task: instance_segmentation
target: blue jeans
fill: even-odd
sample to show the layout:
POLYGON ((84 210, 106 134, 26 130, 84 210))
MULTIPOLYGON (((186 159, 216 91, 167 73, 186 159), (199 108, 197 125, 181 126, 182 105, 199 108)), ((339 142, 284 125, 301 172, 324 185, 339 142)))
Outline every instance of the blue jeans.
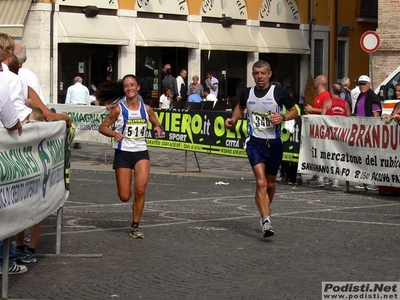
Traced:
MULTIPOLYGON (((16 257, 16 251, 14 247, 12 245, 12 240, 10 237, 9 245, 10 243, 9 250, 9 266, 13 265, 15 257, 16 257)), ((2 269, 3 263, 3 242, 1 239, 0 244, 0 269, 2 269)))

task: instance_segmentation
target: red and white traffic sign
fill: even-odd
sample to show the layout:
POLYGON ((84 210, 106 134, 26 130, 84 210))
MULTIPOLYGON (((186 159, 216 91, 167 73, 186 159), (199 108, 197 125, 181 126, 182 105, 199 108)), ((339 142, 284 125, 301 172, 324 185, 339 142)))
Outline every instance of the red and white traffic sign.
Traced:
POLYGON ((362 36, 360 40, 360 44, 362 49, 366 52, 368 53, 372 53, 376 51, 380 46, 380 42, 381 43, 379 35, 374 31, 366 31, 362 36))

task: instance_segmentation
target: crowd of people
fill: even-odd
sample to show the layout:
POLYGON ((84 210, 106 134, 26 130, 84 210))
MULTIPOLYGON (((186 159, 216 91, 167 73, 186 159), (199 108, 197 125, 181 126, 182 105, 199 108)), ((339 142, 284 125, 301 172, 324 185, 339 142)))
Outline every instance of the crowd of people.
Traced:
POLYGON ((171 107, 172 102, 176 101, 179 102, 193 102, 212 101, 214 108, 218 100, 218 88, 219 80, 212 75, 212 72, 207 72, 207 76, 204 88, 200 81, 199 76, 197 75, 192 76, 192 81, 187 88, 185 81, 187 74, 187 70, 183 68, 180 72, 180 75, 175 78, 174 79, 171 64, 167 64, 162 68, 163 72, 162 87, 163 93, 159 99, 159 107, 162 108, 167 109, 171 107))
MULTIPOLYGON (((19 136, 23 135, 23 125, 28 123, 40 121, 65 121, 68 130, 72 125, 71 120, 67 114, 54 112, 47 108, 46 103, 39 80, 35 73, 23 67, 23 65, 27 59, 26 48, 22 41, 14 40, 8 35, 4 33, 0 33, 0 127, 3 127, 10 131, 17 131, 19 136)), ((14 237, 14 241, 10 240, 10 245, 9 249, 10 257, 8 269, 9 274, 19 274, 27 272, 28 268, 24 265, 17 264, 19 263, 28 264, 36 262, 35 251, 40 235, 41 224, 40 222, 27 229, 29 238, 26 238, 25 231, 20 232, 14 237)), ((0 274, 3 274, 3 241, 0 241, 0 274)))

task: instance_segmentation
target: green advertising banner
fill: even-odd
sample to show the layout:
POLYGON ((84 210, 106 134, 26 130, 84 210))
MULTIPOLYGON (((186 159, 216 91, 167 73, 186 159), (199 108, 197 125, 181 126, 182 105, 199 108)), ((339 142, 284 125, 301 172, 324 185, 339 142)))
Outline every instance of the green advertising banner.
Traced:
MULTIPOLYGON (((246 153, 243 148, 245 140, 247 136, 247 120, 245 115, 235 123, 235 127, 230 130, 225 128, 225 120, 231 117, 232 112, 216 111, 196 111, 174 110, 154 109, 155 114, 164 128, 163 136, 156 138, 152 134, 147 137, 148 146, 159 147, 222 155, 240 157, 247 157, 246 153)), ((293 134, 284 129, 282 134, 282 138, 284 142, 284 160, 293 161, 298 161, 300 129, 301 129, 301 121, 299 117, 295 122, 293 134)))

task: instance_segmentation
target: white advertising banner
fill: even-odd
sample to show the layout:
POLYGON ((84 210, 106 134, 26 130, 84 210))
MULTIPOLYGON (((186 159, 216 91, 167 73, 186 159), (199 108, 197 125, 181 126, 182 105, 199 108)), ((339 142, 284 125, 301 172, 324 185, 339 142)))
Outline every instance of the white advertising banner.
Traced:
POLYGON ((395 122, 388 124, 379 118, 347 117, 340 117, 312 115, 302 116, 302 124, 301 141, 298 172, 305 174, 315 174, 326 177, 342 179, 349 181, 384 186, 393 186, 400 187, 400 126, 395 122))
POLYGON ((19 137, 16 131, 8 132, 5 128, 0 128, 1 141, 0 146, 0 240, 7 238, 37 223, 56 211, 63 205, 67 197, 64 180, 65 141, 66 129, 64 121, 50 123, 42 122, 30 123, 23 125, 23 133, 19 137))
POLYGON ((47 105, 48 108, 54 108, 58 114, 59 113, 66 112, 70 117, 72 121, 75 125, 76 133, 74 141, 89 142, 96 142, 106 144, 110 144, 111 139, 103 135, 98 132, 99 126, 107 117, 109 113, 105 106, 72 105, 60 104, 54 104, 52 103, 47 105))

